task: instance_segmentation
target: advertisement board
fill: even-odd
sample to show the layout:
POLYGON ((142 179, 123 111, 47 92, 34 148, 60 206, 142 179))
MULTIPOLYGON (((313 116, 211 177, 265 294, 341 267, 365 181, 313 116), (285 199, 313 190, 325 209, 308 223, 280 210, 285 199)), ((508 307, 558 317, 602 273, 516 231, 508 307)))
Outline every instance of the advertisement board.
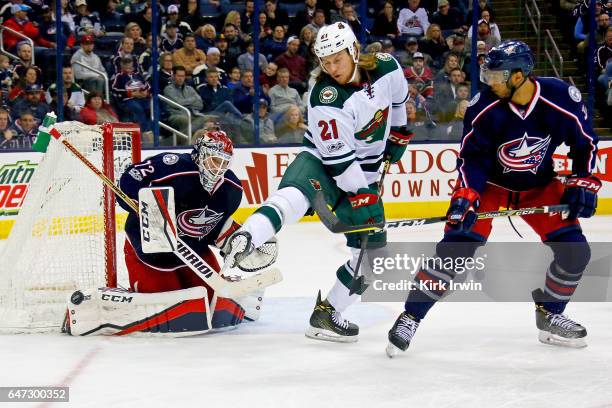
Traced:
MULTIPOLYGON (((456 164, 459 146, 455 143, 409 145, 402 161, 391 166, 388 174, 385 178, 382 197, 385 203, 387 218, 429 217, 444 214, 448 205, 448 200, 457 179, 456 164)), ((271 147, 267 148, 236 148, 232 168, 241 181, 244 189, 242 204, 236 215, 239 221, 243 220, 267 199, 276 189, 286 169, 299 152, 301 147, 271 147)), ((43 154, 32 152, 10 152, 0 154, 0 239, 6 238, 23 202, 30 181, 43 154)), ((598 214, 612 214, 612 141, 602 141, 599 145, 594 174, 602 180, 603 186, 599 194, 598 214)), ((567 158, 568 147, 562 146, 555 152, 555 170, 561 175, 571 174, 571 159, 567 158)), ((142 154, 143 159, 167 150, 144 150, 142 154)), ((174 149, 173 152, 184 153, 191 151, 187 149, 174 149)), ((315 218, 307 216, 306 220, 315 218)))

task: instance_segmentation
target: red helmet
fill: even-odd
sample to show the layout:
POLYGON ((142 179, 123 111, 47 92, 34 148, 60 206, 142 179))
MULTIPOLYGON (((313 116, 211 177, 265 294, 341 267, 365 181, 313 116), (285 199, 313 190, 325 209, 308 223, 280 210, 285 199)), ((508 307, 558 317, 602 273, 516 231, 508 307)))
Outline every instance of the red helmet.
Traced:
POLYGON ((198 167, 200 174, 200 179, 203 186, 210 193, 229 167, 233 154, 233 145, 231 140, 224 131, 218 130, 214 131, 208 131, 196 140, 192 154, 192 159, 198 167))

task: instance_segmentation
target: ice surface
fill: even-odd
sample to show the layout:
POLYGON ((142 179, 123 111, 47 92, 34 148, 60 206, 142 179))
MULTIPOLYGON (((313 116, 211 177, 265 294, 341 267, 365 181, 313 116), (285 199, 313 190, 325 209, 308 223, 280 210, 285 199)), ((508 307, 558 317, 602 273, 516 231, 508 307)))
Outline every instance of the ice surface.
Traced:
MULTIPOLYGON (((384 354, 387 332, 402 307, 401 303, 355 304, 345 314, 361 326, 360 341, 354 345, 311 341, 303 334, 318 288, 326 292, 334 282, 336 269, 347 257, 342 237, 326 232, 318 222, 289 226, 279 234, 280 254, 278 264, 284 274, 284 281, 268 290, 261 319, 232 331, 179 339, 107 338, 98 337, 74 338, 57 334, 0 336, 0 386, 49 385, 70 385, 70 402, 46 405, 20 403, 13 406, 102 407, 381 407, 612 407, 612 303, 575 303, 568 306, 568 314, 589 328, 588 347, 580 350, 557 348, 540 344, 537 338, 532 305, 527 303, 442 303, 437 305, 423 322, 409 350, 391 361, 384 354)), ((439 224, 389 232, 390 241, 426 241, 440 239, 442 232, 439 224)), ((587 237, 593 241, 612 241, 612 217, 597 217, 583 222, 587 237)), ((506 220, 496 220, 491 241, 518 241, 506 220)), ((522 221, 514 221, 527 240, 538 240, 522 221)))

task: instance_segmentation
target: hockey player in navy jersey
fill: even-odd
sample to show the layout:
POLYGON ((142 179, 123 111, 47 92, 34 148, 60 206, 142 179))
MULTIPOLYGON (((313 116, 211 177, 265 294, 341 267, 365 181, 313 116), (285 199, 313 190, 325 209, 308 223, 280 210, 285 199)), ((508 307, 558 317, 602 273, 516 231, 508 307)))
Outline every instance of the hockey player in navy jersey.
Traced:
MULTIPOLYGON (((473 256, 475 250, 486 242, 492 227, 492 219, 476 220, 476 212, 496 211, 501 207, 513 208, 534 207, 561 203, 570 205, 569 216, 543 214, 524 216, 524 220, 554 252, 554 259, 546 272, 544 288, 532 292, 536 308, 536 324, 540 332, 540 342, 575 347, 585 347, 586 328, 562 314, 580 281, 583 272, 590 258, 590 250, 577 218, 589 218, 595 213, 601 182, 592 174, 597 148, 597 137, 588 122, 588 112, 582 103, 580 90, 556 78, 536 78, 531 74, 535 59, 526 43, 511 40, 504 42, 490 50, 481 69, 481 79, 488 87, 472 99, 464 118, 464 130, 458 161, 458 184, 453 193, 448 211, 444 237, 435 250, 439 257, 473 256), (573 168, 563 184, 555 176, 552 157, 556 148, 563 143, 569 145, 573 168), (573 243, 565 246, 556 246, 552 243, 573 243)), ((420 322, 434 303, 444 295, 444 291, 411 290, 405 305, 405 311, 400 315, 389 333, 388 355, 392 357, 399 350, 406 350, 420 322)), ((415 282, 448 283, 457 274, 452 270, 426 268, 417 273, 415 282)))
MULTIPOLYGON (((78 295, 68 312, 74 314, 64 328, 67 333, 124 335, 134 331, 183 336, 202 333, 211 329, 238 325, 245 319, 254 320, 258 317, 263 290, 235 299, 219 296, 209 287, 173 252, 155 253, 144 253, 141 241, 141 217, 120 199, 119 204, 129 212, 125 226, 126 238, 124 248, 126 265, 129 277, 130 291, 103 288, 83 296, 78 295), (93 299, 100 302, 114 297, 120 299, 129 298, 131 305, 106 304, 102 307, 87 304, 86 300, 93 299)), ((140 189, 146 187, 173 187, 177 231, 182 240, 213 269, 219 272, 220 268, 211 247, 221 248, 226 238, 241 226, 231 218, 242 200, 242 184, 229 167, 233 154, 232 142, 224 131, 202 131, 191 153, 161 153, 129 166, 119 180, 120 189, 137 202, 140 189)), ((275 260, 275 244, 273 250, 262 258, 258 252, 248 261, 253 270, 262 269, 275 260)))

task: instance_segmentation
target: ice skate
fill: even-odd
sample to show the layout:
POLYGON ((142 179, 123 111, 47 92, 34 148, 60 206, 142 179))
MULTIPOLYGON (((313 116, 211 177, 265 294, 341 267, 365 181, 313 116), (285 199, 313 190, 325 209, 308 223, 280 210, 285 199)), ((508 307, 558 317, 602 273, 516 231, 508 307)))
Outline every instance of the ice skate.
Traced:
POLYGON ((408 347, 420 323, 413 317, 405 312, 402 312, 391 329, 388 334, 389 343, 386 349, 386 353, 389 358, 393 358, 401 351, 405 351, 408 347))
POLYGON ((341 314, 335 310, 333 306, 326 300, 321 300, 321 292, 319 291, 316 304, 310 319, 310 325, 306 331, 305 336, 313 339, 347 343, 357 341, 359 330, 358 326, 342 318, 341 314))
POLYGON ((543 343, 559 346, 575 348, 583 348, 587 346, 585 340, 587 333, 586 328, 562 314, 558 314, 552 313, 547 310, 540 304, 536 304, 536 324, 539 330, 539 341, 543 343))

